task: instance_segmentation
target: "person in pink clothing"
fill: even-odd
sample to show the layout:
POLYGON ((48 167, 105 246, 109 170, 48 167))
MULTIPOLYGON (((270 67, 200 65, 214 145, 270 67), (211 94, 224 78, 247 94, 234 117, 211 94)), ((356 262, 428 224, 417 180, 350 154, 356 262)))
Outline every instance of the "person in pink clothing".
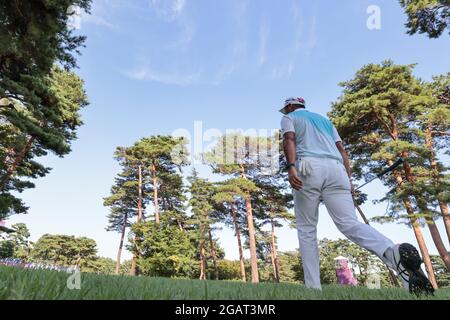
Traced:
POLYGON ((348 259, 344 257, 338 257, 334 259, 336 262, 336 269, 337 283, 341 285, 352 286, 357 286, 357 281, 355 277, 354 278, 353 270, 349 267, 348 263, 348 259))

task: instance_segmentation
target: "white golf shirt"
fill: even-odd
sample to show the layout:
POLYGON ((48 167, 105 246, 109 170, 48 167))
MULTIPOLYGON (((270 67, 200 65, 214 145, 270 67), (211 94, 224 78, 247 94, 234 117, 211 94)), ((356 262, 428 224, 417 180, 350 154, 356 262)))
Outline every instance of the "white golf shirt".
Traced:
POLYGON ((336 129, 331 121, 320 115, 303 109, 299 109, 289 114, 282 117, 281 124, 282 134, 289 132, 294 132, 296 135, 296 151, 298 159, 306 157, 329 158, 343 162, 342 156, 336 146, 336 142, 342 141, 336 129))

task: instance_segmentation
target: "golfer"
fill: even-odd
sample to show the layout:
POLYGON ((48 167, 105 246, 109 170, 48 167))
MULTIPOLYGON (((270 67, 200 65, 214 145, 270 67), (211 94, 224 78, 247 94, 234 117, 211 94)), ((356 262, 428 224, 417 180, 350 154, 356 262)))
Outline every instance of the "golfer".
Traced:
POLYGON ((284 107, 279 111, 284 114, 281 123, 284 150, 287 160, 287 167, 289 182, 293 189, 299 244, 303 263, 305 286, 321 290, 317 236, 318 210, 320 201, 323 201, 330 215, 337 227, 348 239, 375 254, 384 262, 397 273, 403 283, 404 287, 412 293, 431 293, 435 290, 421 269, 422 260, 416 248, 410 244, 395 245, 392 241, 368 225, 358 221, 355 211, 352 194, 353 189, 350 179, 352 173, 348 157, 339 134, 331 122, 321 115, 305 110, 305 102, 303 98, 290 98, 285 101, 284 107))

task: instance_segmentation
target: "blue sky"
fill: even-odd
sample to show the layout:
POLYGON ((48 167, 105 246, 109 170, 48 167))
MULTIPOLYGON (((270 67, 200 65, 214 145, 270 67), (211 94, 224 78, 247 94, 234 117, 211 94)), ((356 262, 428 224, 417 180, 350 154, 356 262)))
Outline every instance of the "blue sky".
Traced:
MULTIPOLYGON (((237 128, 275 129, 279 127, 280 116, 277 112, 283 100, 290 96, 304 96, 310 110, 323 114, 329 111, 330 105, 340 94, 339 82, 349 79, 364 64, 390 59, 399 64, 418 63, 414 73, 425 80, 450 70, 450 45, 445 34, 441 39, 431 40, 422 35, 408 36, 404 27, 406 19, 397 1, 354 0, 340 1, 318 0, 214 0, 94 0, 91 16, 81 16, 79 32, 87 36, 86 48, 82 50, 77 72, 85 81, 91 105, 83 111, 84 126, 80 128, 78 141, 73 142, 73 152, 64 158, 49 156, 41 161, 54 169, 48 176, 36 181, 36 188, 23 193, 23 198, 30 208, 28 215, 13 216, 8 223, 25 222, 31 230, 33 241, 45 233, 61 233, 94 238, 98 242, 99 254, 115 258, 120 235, 105 231, 108 209, 102 206, 102 198, 108 195, 113 180, 119 169, 112 156, 116 146, 126 146, 143 137, 155 134, 169 134, 180 128, 193 131, 194 121, 202 121, 204 129, 215 128, 222 131, 237 128), (366 25, 369 5, 377 5, 381 10, 381 30, 369 30, 366 25)), ((390 224, 376 227, 397 242, 415 242, 412 230, 400 225, 390 224)), ((322 207, 318 237, 337 238, 341 236, 322 207)), ((234 259, 238 256, 232 231, 225 228, 219 233, 227 258, 234 259)), ((292 250, 298 247, 295 229, 279 230, 279 246, 281 250, 292 250)), ((382 214, 386 204, 374 205, 369 200, 363 208, 369 217, 382 214)), ((365 189, 372 201, 385 192, 378 182, 365 189)), ((427 229, 423 231, 431 252, 436 252, 427 229)), ((203 175, 209 177, 206 168, 200 168, 203 175)))

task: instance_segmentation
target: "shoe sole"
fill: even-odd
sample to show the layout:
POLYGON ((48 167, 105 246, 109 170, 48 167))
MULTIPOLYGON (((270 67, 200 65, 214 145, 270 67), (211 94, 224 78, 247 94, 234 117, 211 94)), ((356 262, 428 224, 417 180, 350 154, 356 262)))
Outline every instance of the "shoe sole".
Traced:
POLYGON ((417 249, 413 245, 409 244, 403 244, 399 246, 400 261, 409 274, 409 290, 411 294, 419 295, 422 294, 429 295, 433 295, 435 291, 431 283, 427 277, 426 277, 421 268, 422 260, 417 249))

